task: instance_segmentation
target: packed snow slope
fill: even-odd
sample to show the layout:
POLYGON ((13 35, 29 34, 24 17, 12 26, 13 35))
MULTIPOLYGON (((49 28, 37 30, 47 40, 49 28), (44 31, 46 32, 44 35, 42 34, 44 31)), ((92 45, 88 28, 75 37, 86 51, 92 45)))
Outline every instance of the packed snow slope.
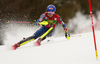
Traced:
MULTIPOLYGON (((41 46, 35 46, 32 44, 36 42, 35 41, 28 43, 25 45, 24 45, 16 50, 14 50, 10 49, 11 44, 0 46, 0 64, 100 64, 100 31, 97 31, 96 33, 96 37, 98 52, 98 57, 99 57, 97 61, 95 54, 94 43, 92 33, 93 32, 81 34, 81 36, 75 36, 71 37, 68 41, 65 37, 61 37, 55 38, 56 37, 48 38, 44 41, 43 41, 41 46), (46 41, 51 40, 48 42, 46 41)), ((13 38, 12 41, 14 40, 13 38)))

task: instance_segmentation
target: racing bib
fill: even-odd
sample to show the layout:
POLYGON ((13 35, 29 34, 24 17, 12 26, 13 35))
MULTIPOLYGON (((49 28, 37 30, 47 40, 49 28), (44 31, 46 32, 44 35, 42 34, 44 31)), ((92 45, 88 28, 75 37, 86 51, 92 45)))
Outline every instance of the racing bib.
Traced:
POLYGON ((44 19, 44 21, 47 21, 49 25, 53 25, 56 24, 57 20, 50 20, 44 19))

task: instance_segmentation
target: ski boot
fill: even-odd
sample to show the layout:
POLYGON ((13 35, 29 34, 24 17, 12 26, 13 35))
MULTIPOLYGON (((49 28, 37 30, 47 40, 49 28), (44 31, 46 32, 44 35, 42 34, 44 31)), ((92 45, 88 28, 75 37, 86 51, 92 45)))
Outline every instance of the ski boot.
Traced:
POLYGON ((39 38, 36 42, 35 46, 40 46, 41 44, 41 38, 39 38))
POLYGON ((15 51, 18 47, 20 47, 19 41, 18 43, 17 43, 12 46, 15 51))

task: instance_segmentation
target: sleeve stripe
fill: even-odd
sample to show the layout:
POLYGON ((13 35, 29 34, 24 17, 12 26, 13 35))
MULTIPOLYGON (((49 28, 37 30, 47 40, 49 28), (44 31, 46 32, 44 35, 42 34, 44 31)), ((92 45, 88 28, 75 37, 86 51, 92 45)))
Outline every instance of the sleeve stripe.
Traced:
POLYGON ((36 25, 38 25, 38 22, 42 21, 45 16, 45 14, 42 14, 38 20, 37 19, 36 25))
POLYGON ((66 27, 65 23, 62 21, 61 17, 59 17, 61 24, 63 27, 66 27))

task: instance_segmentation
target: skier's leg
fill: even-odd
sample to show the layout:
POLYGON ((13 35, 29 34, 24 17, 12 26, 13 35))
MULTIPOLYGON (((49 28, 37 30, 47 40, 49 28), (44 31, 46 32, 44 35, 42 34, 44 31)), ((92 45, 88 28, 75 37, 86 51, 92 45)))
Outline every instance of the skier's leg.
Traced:
POLYGON ((40 38, 42 39, 48 35, 50 32, 51 34, 54 28, 52 27, 48 29, 40 38))
POLYGON ((45 33, 45 32, 49 29, 44 26, 41 27, 41 28, 34 33, 34 38, 36 39, 45 33))
POLYGON ((20 46, 24 45, 25 44, 38 38, 39 37, 49 29, 47 28, 43 26, 44 27, 42 27, 34 33, 34 35, 27 38, 19 42, 20 46))
POLYGON ((21 46, 31 41, 34 41, 35 40, 34 36, 29 36, 31 37, 26 38, 23 40, 22 40, 19 42, 20 46, 21 46))
POLYGON ((56 29, 52 29, 43 39, 42 37, 42 41, 46 39, 48 37, 50 37, 54 34, 55 30, 56 29))
POLYGON ((54 32, 55 34, 55 28, 49 33, 48 34, 46 37, 50 37, 53 36, 54 32))
POLYGON ((16 48, 17 48, 31 41, 35 40, 34 36, 31 36, 27 38, 23 40, 22 40, 19 42, 13 45, 13 49, 16 50, 16 48))
POLYGON ((34 33, 34 35, 27 38, 23 40, 22 40, 14 45, 13 46, 14 50, 16 50, 16 48, 21 46, 31 41, 33 41, 43 34, 49 29, 43 26, 41 28, 34 33))
POLYGON ((40 42, 44 40, 45 38, 46 40, 46 36, 53 32, 54 28, 52 27, 50 28, 39 38, 36 42, 36 44, 40 46, 42 44, 40 42))

